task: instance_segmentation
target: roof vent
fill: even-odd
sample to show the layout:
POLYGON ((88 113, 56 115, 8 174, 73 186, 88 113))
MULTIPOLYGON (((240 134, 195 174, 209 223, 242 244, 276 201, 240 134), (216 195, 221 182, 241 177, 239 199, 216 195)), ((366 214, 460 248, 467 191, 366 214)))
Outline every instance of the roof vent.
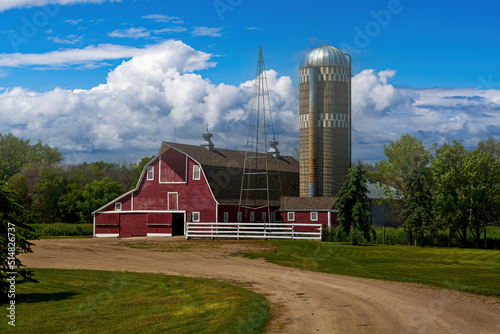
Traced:
POLYGON ((209 125, 207 122, 207 132, 203 134, 202 135, 202 136, 204 140, 201 144, 200 146, 202 146, 206 148, 210 151, 215 151, 215 148, 213 143, 211 140, 211 139, 213 136, 214 135, 209 132, 209 125))
POLYGON ((280 152, 277 147, 277 146, 279 143, 278 141, 274 140, 273 140, 269 142, 270 147, 268 151, 268 153, 272 155, 276 158, 280 158, 280 152))

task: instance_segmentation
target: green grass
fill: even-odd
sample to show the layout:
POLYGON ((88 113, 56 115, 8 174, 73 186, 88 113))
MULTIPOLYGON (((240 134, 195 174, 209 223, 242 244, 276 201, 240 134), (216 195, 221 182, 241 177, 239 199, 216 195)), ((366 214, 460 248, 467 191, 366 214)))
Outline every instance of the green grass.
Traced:
POLYGON ((217 240, 197 239, 169 241, 160 240, 156 241, 152 240, 142 241, 138 241, 131 239, 127 239, 129 240, 120 242, 120 245, 127 247, 141 249, 146 249, 163 252, 178 251, 201 249, 218 249, 232 244, 240 246, 243 245, 267 246, 266 242, 263 240, 217 240))
POLYGON ((243 255, 252 258, 261 257, 273 263, 315 271, 361 277, 395 281, 420 283, 438 287, 486 295, 500 296, 500 251, 492 250, 427 247, 394 246, 386 245, 356 246, 327 242, 303 241, 268 241, 277 247, 271 251, 260 253, 248 253, 243 255))
POLYGON ((86 236, 40 236, 39 239, 77 239, 86 238, 90 238, 93 236, 89 235, 84 235, 86 236))
POLYGON ((0 323, 0 333, 8 328, 15 333, 59 333, 63 332, 84 333, 258 333, 263 331, 270 316, 269 306, 264 298, 253 292, 224 283, 206 280, 151 274, 119 272, 47 269, 33 269, 40 284, 18 282, 16 289, 16 328, 7 325, 6 305, 1 305, 3 319, 0 323))
POLYGON ((57 223, 51 224, 30 224, 37 234, 39 238, 43 238, 49 236, 83 236, 88 237, 93 234, 93 224, 79 224, 57 223))

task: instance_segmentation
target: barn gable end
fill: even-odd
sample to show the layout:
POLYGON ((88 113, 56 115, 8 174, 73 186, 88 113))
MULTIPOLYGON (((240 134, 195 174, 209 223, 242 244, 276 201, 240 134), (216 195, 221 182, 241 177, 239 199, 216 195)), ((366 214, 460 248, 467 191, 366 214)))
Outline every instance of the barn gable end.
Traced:
POLYGON ((177 234, 183 234, 186 221, 192 219, 193 215, 199 217, 200 221, 216 221, 218 204, 209 186, 203 170, 199 163, 185 153, 174 148, 163 142, 159 154, 145 166, 135 189, 117 198, 94 212, 94 236, 102 237, 131 236, 169 236, 177 234), (196 167, 198 172, 195 178, 194 171, 196 167))

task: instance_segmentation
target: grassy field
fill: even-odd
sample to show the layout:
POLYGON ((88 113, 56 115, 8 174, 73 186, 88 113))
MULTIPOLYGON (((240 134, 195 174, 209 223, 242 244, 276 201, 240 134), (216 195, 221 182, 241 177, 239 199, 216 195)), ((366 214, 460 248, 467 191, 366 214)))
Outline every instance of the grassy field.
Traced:
POLYGON ((257 333, 262 332, 270 316, 269 306, 263 297, 244 289, 226 284, 207 280, 150 274, 97 271, 42 269, 35 269, 35 276, 41 283, 18 283, 16 294, 16 328, 7 325, 6 304, 1 306, 3 319, 0 323, 0 332, 4 332, 8 328, 15 333, 122 333, 126 332, 141 333, 257 333))
POLYGON ((75 237, 78 236, 90 237, 93 233, 93 224, 78 224, 56 223, 51 224, 30 224, 37 234, 39 238, 44 238, 50 236, 50 237, 71 236, 75 237))
POLYGON ((244 255, 251 258, 262 257, 269 261, 282 265, 291 266, 315 271, 361 277, 406 282, 414 282, 444 288, 486 295, 500 296, 500 251, 492 250, 426 247, 392 246, 388 245, 356 246, 327 242, 301 241, 268 241, 277 247, 269 252, 259 253, 248 253, 244 255))
MULTIPOLYGON (((420 246, 445 247, 459 247, 461 244, 461 240, 457 234, 450 235, 449 230, 429 231, 418 237, 418 242, 420 246)), ((373 227, 376 232, 376 239, 371 242, 376 244, 399 245, 408 245, 408 238, 405 230, 401 227, 397 228, 389 227, 385 227, 385 239, 384 241, 382 227, 378 226, 373 227)), ((480 248, 493 249, 500 249, 500 226, 488 226, 486 229, 486 245, 485 243, 483 234, 481 234, 480 248)), ((335 229, 323 229, 322 241, 341 241, 335 239, 335 229)), ((467 247, 474 248, 475 242, 469 230, 467 236, 467 247)))

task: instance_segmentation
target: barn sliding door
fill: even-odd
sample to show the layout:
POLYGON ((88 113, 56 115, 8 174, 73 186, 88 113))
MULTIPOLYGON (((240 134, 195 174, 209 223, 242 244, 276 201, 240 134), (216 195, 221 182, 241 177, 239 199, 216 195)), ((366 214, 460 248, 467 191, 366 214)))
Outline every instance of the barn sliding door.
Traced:
POLYGON ((177 211, 178 209, 178 193, 174 192, 169 192, 167 196, 168 196, 168 210, 172 210, 177 211))

